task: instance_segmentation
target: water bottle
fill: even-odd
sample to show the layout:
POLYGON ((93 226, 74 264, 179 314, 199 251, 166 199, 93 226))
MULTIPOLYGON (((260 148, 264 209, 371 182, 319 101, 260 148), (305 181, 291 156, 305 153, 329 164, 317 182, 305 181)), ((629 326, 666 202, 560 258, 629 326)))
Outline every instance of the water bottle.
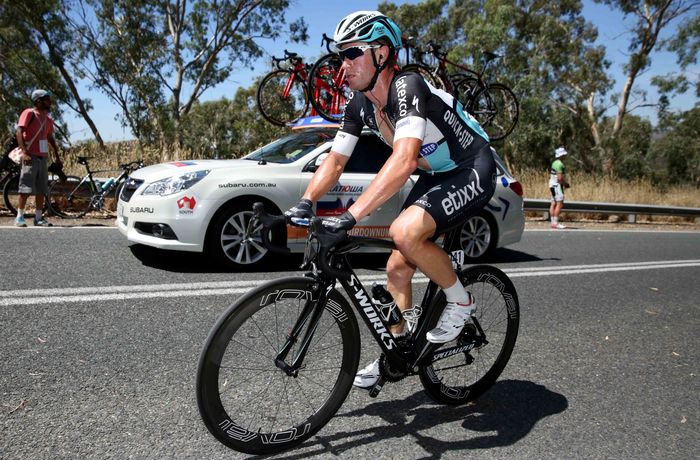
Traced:
POLYGON ((376 283, 374 283, 372 287, 372 296, 375 304, 382 317, 386 319, 388 325, 391 326, 398 324, 402 318, 393 298, 390 293, 386 290, 384 286, 376 283))
POLYGON ((103 190, 109 190, 109 189, 112 185, 114 183, 114 179, 113 178, 109 178, 108 180, 101 184, 102 191, 103 190))

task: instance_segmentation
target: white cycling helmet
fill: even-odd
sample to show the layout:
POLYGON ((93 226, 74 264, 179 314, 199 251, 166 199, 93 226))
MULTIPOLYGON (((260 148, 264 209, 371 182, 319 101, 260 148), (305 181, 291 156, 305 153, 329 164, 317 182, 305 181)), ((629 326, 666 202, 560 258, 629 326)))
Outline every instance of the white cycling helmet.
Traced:
POLYGON ((374 42, 383 37, 388 39, 394 49, 400 48, 402 44, 401 37, 401 32, 398 26, 390 19, 379 11, 358 11, 348 15, 341 20, 337 26, 334 35, 334 39, 336 46, 356 41, 365 42, 374 42))
POLYGON ((557 158, 557 159, 568 154, 568 153, 565 148, 561 147, 560 147, 555 150, 555 158, 557 158))

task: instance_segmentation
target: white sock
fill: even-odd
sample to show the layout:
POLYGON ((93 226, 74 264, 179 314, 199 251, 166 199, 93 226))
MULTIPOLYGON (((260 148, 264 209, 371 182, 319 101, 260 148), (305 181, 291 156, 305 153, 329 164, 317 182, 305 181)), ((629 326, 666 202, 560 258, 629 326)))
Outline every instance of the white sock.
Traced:
POLYGON ((445 294, 448 303, 458 303, 465 304, 469 302, 469 296, 461 283, 458 278, 454 285, 450 287, 443 290, 445 294))
POLYGON ((554 225, 558 224, 558 215, 557 217, 553 216, 551 218, 551 223, 554 225))
POLYGON ((37 209, 35 213, 35 219, 36 221, 40 221, 42 218, 42 210, 38 209, 37 209))
POLYGON ((17 209, 17 217, 19 218, 23 218, 24 216, 24 209, 17 209))

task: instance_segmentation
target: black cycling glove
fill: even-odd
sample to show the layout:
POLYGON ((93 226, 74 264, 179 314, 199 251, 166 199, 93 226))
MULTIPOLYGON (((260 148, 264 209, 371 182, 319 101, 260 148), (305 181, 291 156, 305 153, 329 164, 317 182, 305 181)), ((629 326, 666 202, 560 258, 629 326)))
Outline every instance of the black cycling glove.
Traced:
POLYGON ((342 230, 348 230, 352 229, 357 222, 353 216, 349 211, 347 211, 340 216, 328 217, 324 218, 322 222, 323 226, 328 230, 332 232, 338 232, 342 230))
POLYGON ((313 204, 310 200, 306 199, 301 199, 299 203, 284 213, 287 219, 295 218, 308 219, 315 217, 315 215, 312 208, 313 204))

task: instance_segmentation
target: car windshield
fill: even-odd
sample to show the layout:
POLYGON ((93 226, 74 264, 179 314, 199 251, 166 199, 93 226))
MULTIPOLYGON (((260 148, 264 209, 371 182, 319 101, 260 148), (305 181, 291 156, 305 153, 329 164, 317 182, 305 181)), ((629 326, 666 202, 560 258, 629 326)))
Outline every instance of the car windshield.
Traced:
POLYGON ((314 129, 293 133, 276 140, 242 158, 247 160, 262 161, 276 163, 290 163, 295 161, 325 143, 333 140, 335 133, 335 129, 314 129))

